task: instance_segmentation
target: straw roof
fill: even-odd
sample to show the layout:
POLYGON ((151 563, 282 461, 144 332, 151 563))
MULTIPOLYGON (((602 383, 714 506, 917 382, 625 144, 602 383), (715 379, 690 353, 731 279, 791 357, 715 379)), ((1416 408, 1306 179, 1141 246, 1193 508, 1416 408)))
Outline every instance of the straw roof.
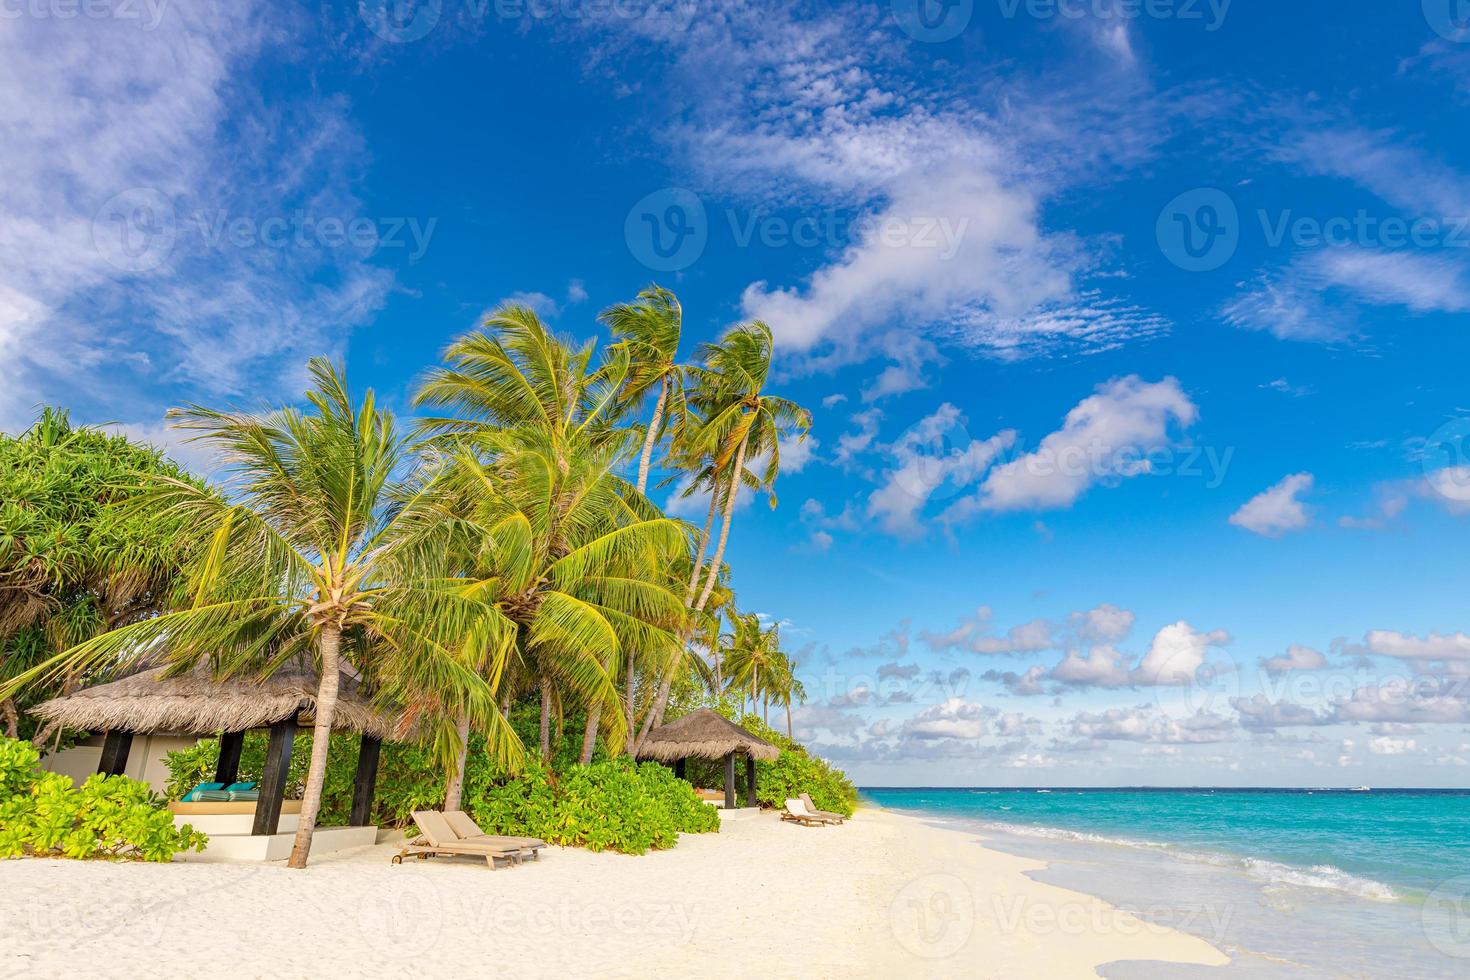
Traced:
MULTIPOLYGON (((164 678, 165 668, 152 668, 111 683, 96 685, 44 702, 31 710, 42 718, 72 728, 93 731, 117 730, 138 733, 170 732, 206 735, 267 727, 301 710, 303 723, 310 723, 314 714, 318 684, 315 672, 288 666, 265 680, 248 675, 216 680, 204 664, 187 673, 164 678)), ((374 711, 361 693, 358 680, 346 672, 342 674, 333 728, 388 739, 394 727, 392 720, 374 711)))
POLYGON ((730 721, 711 709, 702 708, 649 732, 638 758, 668 762, 683 758, 698 758, 719 759, 733 752, 744 752, 760 760, 775 760, 779 754, 778 748, 730 721))

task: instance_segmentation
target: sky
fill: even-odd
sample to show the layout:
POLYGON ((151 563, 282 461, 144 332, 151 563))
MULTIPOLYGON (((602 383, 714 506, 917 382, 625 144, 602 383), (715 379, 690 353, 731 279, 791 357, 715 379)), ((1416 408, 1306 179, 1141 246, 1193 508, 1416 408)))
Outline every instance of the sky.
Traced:
MULTIPOLYGON (((404 415, 417 380, 446 344, 503 301, 527 302, 567 335, 597 337, 597 312, 655 282, 677 291, 685 310, 685 355, 738 321, 762 318, 777 336, 776 390, 813 411, 811 435, 784 446, 777 501, 742 499, 727 552, 740 605, 778 623, 809 695, 795 713, 797 735, 867 785, 1091 785, 1464 786, 1470 776, 1470 445, 1470 4, 1236 0, 911 0, 830 5, 702 0, 371 0, 313 5, 171 0, 0 0, 0 431, 21 431, 45 403, 151 442, 203 473, 213 464, 163 426, 163 411, 184 402, 250 408, 299 398, 307 357, 327 353, 404 415)), ((673 513, 700 520, 703 508, 667 486, 655 495, 673 513)))

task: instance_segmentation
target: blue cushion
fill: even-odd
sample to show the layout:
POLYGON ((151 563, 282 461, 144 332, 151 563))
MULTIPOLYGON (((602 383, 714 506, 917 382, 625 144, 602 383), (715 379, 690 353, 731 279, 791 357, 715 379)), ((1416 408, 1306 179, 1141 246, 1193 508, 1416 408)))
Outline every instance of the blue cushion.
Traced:
POLYGON ((210 783, 202 783, 196 786, 182 798, 182 802, 189 802, 198 800, 198 794, 202 791, 214 791, 223 789, 223 784, 216 782, 210 783))
POLYGON ((252 781, 250 782, 236 782, 222 788, 228 792, 244 792, 254 790, 258 786, 257 782, 252 781))

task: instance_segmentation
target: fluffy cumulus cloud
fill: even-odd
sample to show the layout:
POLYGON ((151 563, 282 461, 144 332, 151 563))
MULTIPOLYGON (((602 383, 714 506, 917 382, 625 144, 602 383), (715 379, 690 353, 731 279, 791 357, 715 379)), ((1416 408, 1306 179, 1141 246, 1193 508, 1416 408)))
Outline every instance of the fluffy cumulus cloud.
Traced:
POLYGON ((1437 666, 1452 672, 1470 675, 1470 635, 1460 632, 1450 634, 1430 633, 1423 637, 1392 630, 1374 630, 1368 632, 1361 643, 1345 645, 1344 652, 1353 655, 1376 655, 1408 662, 1427 673, 1437 666))
POLYGON ((977 510, 996 512, 1070 507, 1087 489, 1104 480, 1140 476, 1152 471, 1149 454, 1172 447, 1176 427, 1187 427, 1195 422, 1199 411, 1174 378, 1149 383, 1134 375, 1107 382, 1069 411, 1061 428, 1043 438, 1035 450, 994 468, 974 496, 958 503, 950 511, 951 520, 977 510))
POLYGON ((1261 666, 1268 674, 1279 674, 1299 670, 1316 670, 1327 666, 1326 658, 1319 650, 1300 644, 1291 644, 1285 654, 1262 659, 1261 666))
POLYGON ((994 709, 960 698, 950 698, 942 703, 933 705, 921 711, 904 722, 901 733, 906 737, 921 740, 959 739, 964 740, 977 740, 987 734, 990 720, 997 715, 994 709))
POLYGON ((1238 713, 1241 726, 1249 730, 1263 732, 1272 732, 1281 727, 1326 725, 1332 722, 1332 718, 1295 703, 1269 700, 1264 694, 1256 694, 1249 698, 1239 697, 1230 699, 1230 704, 1238 713))
POLYGON ((849 470, 871 475, 867 459, 882 452, 888 464, 865 502, 867 512, 885 532, 906 538, 924 534, 925 511, 934 500, 954 498, 936 519, 949 528, 986 513, 1068 508, 1093 485, 1154 473, 1158 454, 1177 447, 1179 432, 1196 421, 1198 410, 1173 377, 1152 383, 1132 375, 1105 382, 1068 412, 1060 428, 1040 439, 1035 449, 1005 460, 1023 441, 1016 431, 1007 429, 985 438, 973 438, 965 427, 965 417, 955 405, 945 402, 905 430, 890 444, 880 440, 881 413, 873 408, 852 416, 854 428, 839 437, 833 461, 849 470))
POLYGON ((1177 719, 1164 714, 1154 707, 1145 705, 1128 708, 1114 708, 1095 713, 1079 712, 1068 723, 1071 736, 1082 740, 1147 742, 1172 745, 1181 744, 1206 744, 1230 741, 1235 737, 1235 724, 1231 718, 1202 710, 1184 719, 1177 719))
POLYGON ((1309 525, 1310 519, 1306 506, 1299 498, 1313 488, 1314 479, 1311 473, 1297 473, 1289 476, 1252 498, 1230 516, 1229 523, 1262 536, 1277 537, 1289 532, 1303 529, 1309 525))
POLYGON ((912 537, 923 532, 918 517, 936 491, 948 484, 966 486, 975 482, 1014 441, 1015 433, 1007 431, 985 440, 962 440, 956 443, 946 438, 958 429, 963 432, 963 416, 953 404, 945 403, 905 432, 889 449, 898 464, 885 475, 882 485, 868 497, 867 512, 890 534, 912 537))
POLYGON ((1216 667, 1209 659, 1210 651, 1230 643, 1230 635, 1224 630, 1201 631, 1182 620, 1159 629, 1153 638, 1148 649, 1135 666, 1130 666, 1130 658, 1109 644, 1099 644, 1082 650, 1069 650, 1064 658, 1049 674, 1051 679, 1070 686, 1111 688, 1132 687, 1178 687, 1199 683, 1202 668, 1209 664, 1216 667))

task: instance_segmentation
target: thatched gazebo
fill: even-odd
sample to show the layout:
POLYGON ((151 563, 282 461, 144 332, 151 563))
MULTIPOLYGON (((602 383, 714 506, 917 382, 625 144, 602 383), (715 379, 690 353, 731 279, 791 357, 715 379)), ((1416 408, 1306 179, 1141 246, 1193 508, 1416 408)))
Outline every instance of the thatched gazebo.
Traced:
POLYGON ((701 708, 650 732, 638 754, 639 759, 650 759, 673 764, 676 776, 683 778, 687 758, 723 759, 725 764, 724 807, 732 810, 736 804, 735 779, 735 761, 737 755, 745 755, 746 766, 747 800, 749 806, 756 806, 756 760, 774 760, 780 755, 777 747, 742 728, 711 709, 701 708))
MULTIPOLYGON (((289 666, 264 679, 249 675, 216 680, 206 664, 188 672, 167 677, 167 668, 152 668, 113 682, 91 686, 41 704, 30 710, 41 718, 69 728, 106 733, 98 772, 113 776, 124 772, 134 734, 171 733, 221 737, 215 782, 235 783, 246 731, 268 728, 268 750, 251 834, 272 836, 278 829, 295 734, 300 726, 313 724, 318 686, 316 672, 289 666)), ((333 728, 361 735, 351 814, 353 826, 366 826, 370 821, 381 743, 393 730, 393 722, 374 710, 363 695, 357 677, 342 672, 333 728)))

